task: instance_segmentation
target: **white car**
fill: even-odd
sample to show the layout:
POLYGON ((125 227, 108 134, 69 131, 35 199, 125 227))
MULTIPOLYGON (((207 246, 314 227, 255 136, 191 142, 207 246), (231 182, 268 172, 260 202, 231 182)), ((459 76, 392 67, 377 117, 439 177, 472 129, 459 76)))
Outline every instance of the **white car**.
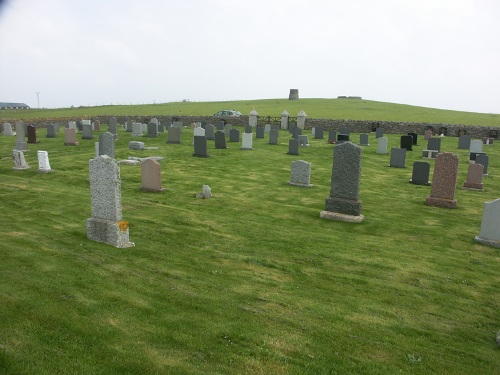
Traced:
POLYGON ((217 112, 213 115, 216 117, 224 117, 226 116, 237 117, 241 116, 241 113, 239 111, 231 110, 222 110, 217 112))

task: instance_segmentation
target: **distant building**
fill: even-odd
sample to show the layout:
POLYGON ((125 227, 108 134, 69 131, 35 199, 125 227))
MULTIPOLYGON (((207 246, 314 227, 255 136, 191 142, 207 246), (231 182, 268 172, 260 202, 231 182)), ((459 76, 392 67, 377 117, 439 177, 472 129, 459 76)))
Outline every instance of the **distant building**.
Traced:
POLYGON ((27 105, 23 103, 16 103, 0 102, 0 109, 29 109, 31 108, 27 105))

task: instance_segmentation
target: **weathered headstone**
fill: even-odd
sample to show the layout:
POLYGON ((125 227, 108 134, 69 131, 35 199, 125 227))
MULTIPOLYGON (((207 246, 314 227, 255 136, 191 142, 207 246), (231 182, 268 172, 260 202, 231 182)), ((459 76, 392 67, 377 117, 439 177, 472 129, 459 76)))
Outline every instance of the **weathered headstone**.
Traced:
POLYGON ((405 148, 391 148, 390 164, 389 165, 390 167, 399 168, 406 168, 406 155, 407 149, 405 148))
MULTIPOLYGON (((172 126, 176 127, 183 128, 183 122, 181 121, 174 121, 172 124, 172 126)), ((182 131, 181 132, 182 134, 182 131)))
POLYGON ((287 153, 287 154, 292 155, 299 155, 299 141, 296 139, 293 138, 289 140, 289 149, 287 153))
POLYGON ((15 150, 24 151, 28 151, 28 146, 26 141, 25 140, 25 131, 24 124, 21 122, 16 122, 16 139, 15 150))
POLYGON ((404 148, 408 151, 412 151, 413 141, 413 137, 409 135, 405 135, 400 137, 400 148, 404 148))
POLYGON ((458 145, 458 149, 463 149, 468 150, 470 149, 471 141, 471 136, 467 134, 465 135, 460 135, 459 138, 458 145))
POLYGON ((99 135, 99 154, 100 156, 105 155, 109 156, 111 158, 115 158, 115 140, 113 134, 112 134, 108 132, 104 132, 99 135))
POLYGON ((28 169, 30 168, 28 164, 27 164, 24 156, 24 152, 21 150, 13 150, 13 160, 14 164, 13 169, 16 170, 21 170, 28 169))
POLYGON ((194 151, 193 156, 198 157, 208 157, 207 144, 207 140, 206 136, 194 136, 194 151))
POLYGON ((435 164, 432 182, 431 193, 426 200, 426 205, 448 208, 455 208, 457 205, 457 201, 455 198, 455 190, 458 171, 459 160, 457 155, 447 152, 438 154, 435 164))
POLYGON ((408 133, 408 135, 413 137, 413 145, 418 145, 418 134, 413 132, 409 132, 411 133, 408 133))
POLYGON ((470 149, 469 147, 470 153, 482 153, 483 151, 483 144, 481 140, 472 140, 470 144, 470 149))
POLYGON ((275 129, 271 129, 269 133, 269 144, 277 145, 278 143, 279 130, 275 129))
POLYGON ((249 125, 245 125, 245 133, 253 133, 253 127, 249 125))
POLYGON ((269 133, 271 129, 271 125, 269 124, 265 124, 264 129, 265 133, 269 133))
POLYGON ((249 121, 248 125, 252 127, 256 127, 258 122, 258 114, 256 110, 255 109, 251 109, 253 110, 248 114, 249 121))
POLYGON ((83 126, 83 121, 77 120, 76 123, 76 128, 77 132, 82 132, 83 126))
POLYGON ((463 185, 462 189, 469 190, 483 191, 483 185, 482 181, 484 166, 480 164, 469 164, 467 178, 463 185))
POLYGON ((289 114, 285 109, 281 114, 281 129, 288 129, 289 115, 289 114))
POLYGON ((341 127, 339 132, 340 134, 344 134, 350 136, 350 129, 347 127, 341 127))
POLYGON ((207 140, 214 140, 214 125, 210 124, 206 124, 205 127, 205 135, 207 138, 207 140))
POLYGON ((3 126, 3 135, 6 136, 13 136, 14 134, 12 129, 12 125, 9 123, 4 123, 3 126))
POLYGON ((314 139, 324 139, 324 129, 321 127, 316 127, 315 130, 314 139))
POLYGON ((232 129, 232 125, 230 124, 226 124, 224 128, 225 133, 227 137, 230 137, 230 133, 232 129))
POLYGON ((128 148, 132 150, 143 150, 145 149, 145 145, 144 142, 134 141, 130 141, 129 144, 128 148))
POLYGON ((158 123, 158 132, 160 133, 164 133, 165 131, 165 127, 163 123, 158 123))
POLYGON ((490 202, 485 202, 480 231, 479 236, 475 236, 475 241, 484 244, 495 247, 500 248, 500 198, 494 200, 490 202))
POLYGON ((305 122, 307 115, 304 111, 300 111, 297 116, 297 127, 301 129, 305 129, 305 122))
POLYGON ((361 214, 362 210, 362 204, 359 197, 361 170, 361 160, 362 148, 349 142, 345 142, 334 147, 334 153, 330 194, 325 203, 325 210, 320 213, 320 217, 333 220, 359 223, 363 221, 365 217, 361 214))
POLYGON ((168 127, 167 130, 167 134, 168 140, 167 138, 167 143, 172 144, 180 144, 181 142, 180 128, 178 127, 168 127))
POLYGON ((134 246, 129 240, 129 227, 128 222, 124 221, 122 217, 121 194, 121 182, 119 165, 113 159, 106 155, 89 160, 90 189, 92 213, 92 217, 86 220, 87 236, 88 239, 109 244, 118 248, 124 248, 134 246))
POLYGON ((48 152, 39 150, 38 152, 37 150, 38 163, 39 169, 38 167, 38 172, 41 173, 47 173, 51 171, 51 169, 48 156, 48 152))
POLYGON ((108 121, 108 131, 112 134, 114 135, 115 139, 118 139, 118 132, 117 119, 114 117, 110 117, 108 121))
POLYGON ((383 137, 384 133, 384 129, 380 127, 376 128, 376 138, 380 138, 383 137))
POLYGON ((147 125, 147 132, 146 136, 151 138, 155 138, 159 136, 158 131, 158 123, 153 121, 150 121, 147 125))
POLYGON ((369 146, 368 139, 368 134, 360 134, 360 145, 363 146, 369 146))
POLYGON ((493 145, 494 141, 494 138, 486 137, 482 137, 482 141, 484 145, 493 145))
POLYGON ((79 142, 77 142, 76 137, 76 129, 72 128, 68 128, 67 130, 65 127, 64 132, 64 144, 68 146, 74 146, 79 145, 79 142))
POLYGON ((483 170, 483 176, 488 176, 488 170, 489 158, 487 154, 481 153, 482 154, 477 154, 475 161, 476 164, 480 164, 483 165, 484 169, 483 170))
POLYGON ((412 177, 409 182, 413 184, 420 185, 430 185, 429 177, 430 173, 430 164, 427 162, 416 161, 413 165, 412 177))
POLYGON ((162 186, 161 177, 161 168, 159 163, 155 160, 151 159, 147 159, 141 163, 141 185, 140 189, 144 191, 155 192, 161 192, 165 190, 162 186))
POLYGON ((74 121, 69 121, 68 124, 67 128, 70 129, 75 129, 75 130, 77 129, 76 122, 74 121))
POLYGON ((429 140, 432 137, 433 133, 431 129, 428 129, 424 131, 424 138, 425 140, 429 140))
POLYGON ((218 131, 224 131, 224 127, 225 123, 224 121, 218 121, 216 125, 217 132, 218 131))
POLYGON ((141 123, 136 123, 135 121, 132 125, 132 132, 131 136, 134 137, 142 137, 143 135, 143 127, 141 123))
POLYGON ((208 185, 203 185, 202 190, 202 192, 196 194, 196 197, 199 198, 208 199, 212 198, 212 194, 211 189, 208 185))
POLYGON ((29 125, 27 126, 28 136, 28 143, 31 144, 35 144, 40 142, 38 140, 37 142, 36 129, 34 125, 29 125))
POLYGON ((386 154, 387 152, 388 142, 388 138, 384 137, 380 137, 378 138, 377 153, 382 154, 386 154))
POLYGON ((328 143, 331 144, 335 144, 337 138, 337 134, 335 130, 329 130, 328 135, 328 143))
POLYGON ((294 127, 292 131, 292 134, 293 138, 297 139, 298 141, 298 138, 301 134, 302 136, 302 129, 298 128, 299 127, 294 127))
POLYGON ((434 150, 438 151, 438 153, 440 152, 441 142, 441 138, 435 137, 433 137, 428 139, 427 150, 434 150))
POLYGON ((243 133, 242 138, 242 145, 241 150, 251 150, 253 149, 252 145, 253 139, 253 134, 251 133, 243 133))
POLYGON ((91 124, 82 124, 82 139, 88 139, 86 140, 93 139, 93 135, 92 126, 91 124))
POLYGON ((308 136, 306 135, 300 135, 298 136, 299 146, 304 147, 309 147, 310 145, 308 141, 308 136))
POLYGON ((485 155, 485 153, 483 152, 470 152, 469 163, 475 163, 476 160, 478 155, 485 155))
POLYGON ((134 121, 131 119, 129 119, 127 120, 125 126, 126 124, 126 132, 131 132, 133 131, 133 127, 134 121))
POLYGON ((100 128, 100 121, 98 120, 94 120, 93 125, 93 129, 94 131, 98 131, 102 130, 100 128))
POLYGON ((257 126, 256 129, 256 138, 261 139, 263 139, 265 136, 265 131, 264 127, 260 126, 257 126))
POLYGON ((238 129, 231 129, 230 132, 229 137, 229 141, 232 142, 239 142, 240 140, 240 133, 238 129))
POLYGON ((56 128, 55 124, 48 124, 47 127, 47 131, 46 138, 56 138, 56 128))
POLYGON ((310 184, 311 163, 301 160, 296 161, 292 161, 291 166, 291 173, 290 180, 289 184, 292 185, 302 187, 311 187, 314 185, 310 184))
POLYGON ((224 132, 219 130, 215 132, 215 148, 218 149, 226 149, 227 147, 226 141, 226 137, 224 132))

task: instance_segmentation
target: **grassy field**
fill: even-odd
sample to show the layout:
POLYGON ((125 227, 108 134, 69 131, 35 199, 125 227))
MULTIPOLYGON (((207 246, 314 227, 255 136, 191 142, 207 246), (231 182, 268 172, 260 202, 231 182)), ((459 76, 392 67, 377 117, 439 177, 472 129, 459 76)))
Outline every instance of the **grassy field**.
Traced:
MULTIPOLYGON (((424 206, 431 187, 408 184, 413 163, 427 143, 421 138, 407 158, 407 169, 388 168, 389 156, 377 154, 375 136, 370 136, 371 145, 363 148, 361 191, 365 221, 359 225, 319 219, 330 188, 333 146, 310 137, 311 147, 300 149, 300 156, 287 156, 289 133, 281 131, 279 145, 268 145, 268 139, 254 139, 254 151, 240 151, 240 144, 230 142, 228 150, 215 150, 209 140, 209 159, 192 157, 192 130, 184 129, 182 145, 166 144, 166 136, 140 139, 159 150, 129 151, 130 133, 121 132, 115 148, 117 160, 133 156, 162 156, 163 193, 140 192, 141 167, 121 165, 123 216, 130 224, 130 238, 137 246, 122 250, 86 239, 85 219, 91 216, 88 164, 94 153, 94 140, 80 140, 80 147, 63 146, 62 130, 55 139, 45 139, 45 129, 38 132, 40 143, 30 145, 26 158, 32 169, 14 172, 11 154, 15 137, 0 137, 0 192, 2 199, 0 262, 0 374, 500 374, 500 348, 494 341, 500 326, 500 250, 472 242, 480 228, 484 202, 498 198, 500 145, 484 146, 490 158, 489 177, 484 179, 485 192, 461 191, 468 169, 468 152, 457 148, 457 138, 442 138, 442 150, 456 152, 460 158, 456 210, 424 206), (288 186, 291 161, 301 159, 312 163, 311 189, 288 186), (36 150, 47 150, 53 173, 38 174, 36 150), (194 198, 205 183, 211 186, 214 198, 206 200, 194 198)), ((390 147, 399 147, 399 135, 388 135, 390 147)))
POLYGON ((181 115, 209 116, 222 109, 236 109, 246 116, 254 107, 261 116, 280 116, 283 111, 287 110, 291 116, 296 116, 301 110, 305 111, 310 118, 369 120, 407 122, 423 122, 453 124, 492 126, 500 126, 500 114, 487 114, 446 110, 358 99, 303 99, 292 101, 285 99, 266 99, 264 100, 230 101, 226 102, 178 102, 150 105, 123 105, 71 108, 54 109, 6 110, 0 110, 0 119, 39 119, 78 116, 85 116, 89 117, 103 115, 126 116, 181 115))

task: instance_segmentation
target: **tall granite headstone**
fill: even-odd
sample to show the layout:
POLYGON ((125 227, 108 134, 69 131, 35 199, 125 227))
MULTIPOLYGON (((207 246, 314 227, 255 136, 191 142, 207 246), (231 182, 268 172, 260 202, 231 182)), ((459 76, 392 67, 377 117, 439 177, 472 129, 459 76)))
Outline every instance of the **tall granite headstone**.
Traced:
POLYGON ((405 148, 391 148, 390 164, 389 165, 390 167, 399 168, 406 168, 406 155, 407 149, 405 148))
POLYGON ((104 132, 99 135, 99 155, 106 155, 110 157, 111 158, 115 158, 115 139, 113 134, 109 132, 104 132))
POLYGON ((26 141, 25 140, 25 131, 24 124, 21 122, 16 122, 16 139, 15 150, 24 151, 28 151, 28 145, 26 141))
POLYGON ((269 144, 277 145, 278 143, 279 130, 275 129, 271 129, 269 133, 269 144))
POLYGON ((455 190, 458 171, 459 159, 457 155, 447 152, 439 154, 436 158, 433 177, 432 181, 431 194, 426 200, 426 205, 448 208, 456 208, 457 204, 457 200, 455 198, 455 190))
POLYGON ((498 248, 500 248, 500 198, 494 200, 490 202, 485 202, 480 231, 479 236, 475 236, 475 241, 484 244, 498 248))
POLYGON ((483 153, 476 155, 475 163, 483 165, 484 169, 483 170, 483 176, 488 176, 488 169, 489 159, 488 155, 487 155, 483 153))
POLYGON ((420 185, 430 185, 429 177, 430 173, 430 164, 427 162, 416 161, 413 165, 412 177, 409 182, 413 184, 420 185))
POLYGON ((207 140, 206 136, 194 136, 194 151, 193 156, 198 157, 208 157, 207 144, 207 140))
POLYGON ((462 189, 469 190, 483 191, 483 185, 482 181, 484 166, 480 164, 469 164, 467 178, 462 187, 462 189))
POLYGON ((167 134, 168 140, 167 138, 167 143, 172 144, 179 144, 181 143, 180 128, 178 127, 168 127, 167 130, 167 134))
POLYGON ((219 130, 215 132, 215 148, 218 149, 225 149, 227 148, 226 137, 224 132, 219 130))
POLYGON ((13 162, 14 164, 13 169, 16 170, 23 170, 28 169, 30 168, 28 164, 27 164, 24 156, 24 152, 21 150, 13 150, 13 162))

